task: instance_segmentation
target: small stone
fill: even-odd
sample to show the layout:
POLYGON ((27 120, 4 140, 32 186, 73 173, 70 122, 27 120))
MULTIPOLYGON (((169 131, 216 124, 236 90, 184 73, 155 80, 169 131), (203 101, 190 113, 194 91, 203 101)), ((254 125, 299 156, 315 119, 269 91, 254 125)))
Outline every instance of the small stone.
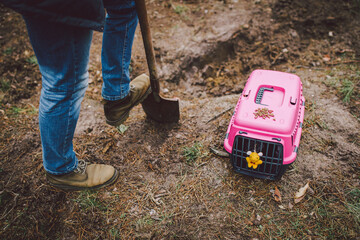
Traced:
POLYGON ((157 212, 153 209, 151 209, 149 215, 150 213, 150 217, 151 216, 157 215, 157 212))

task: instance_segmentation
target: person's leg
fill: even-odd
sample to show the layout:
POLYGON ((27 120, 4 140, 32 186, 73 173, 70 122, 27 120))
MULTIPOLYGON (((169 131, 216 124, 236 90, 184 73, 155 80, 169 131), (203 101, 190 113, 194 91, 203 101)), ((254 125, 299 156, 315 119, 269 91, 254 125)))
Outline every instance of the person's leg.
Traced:
POLYGON ((113 101, 125 98, 128 94, 130 89, 129 88, 130 79, 129 74, 129 67, 131 58, 131 54, 134 36, 138 21, 137 14, 134 1, 126 1, 104 0, 104 7, 106 8, 107 12, 103 36, 102 49, 102 71, 104 83, 102 89, 102 97, 106 100, 113 101))
POLYGON ((57 23, 43 21, 28 17, 24 17, 25 21, 27 25, 29 37, 38 61, 42 78, 42 87, 39 110, 39 121, 43 153, 43 159, 44 167, 47 173, 47 179, 52 186, 66 190, 75 190, 94 189, 109 185, 115 182, 118 176, 118 171, 109 165, 99 164, 95 164, 87 165, 83 160, 78 162, 73 149, 73 137, 80 110, 81 102, 84 96, 88 83, 88 69, 89 53, 92 36, 92 31, 84 28, 79 28, 57 23))
POLYGON ((107 11, 106 19, 103 37, 102 52, 102 65, 103 79, 102 96, 105 101, 104 109, 107 123, 114 126, 118 126, 126 120, 129 115, 130 110, 136 105, 143 101, 150 92, 150 83, 149 79, 146 75, 142 75, 133 80, 130 87, 129 67, 131 58, 131 52, 136 28, 138 21, 134 0, 126 0, 122 1, 112 0, 104 0, 104 5, 107 11))
POLYGON ((73 150, 73 146, 72 142, 74 133, 80 110, 81 102, 84 96, 88 83, 88 67, 89 53, 92 36, 92 31, 84 28, 77 28, 63 24, 34 19, 30 17, 25 17, 25 21, 27 25, 29 37, 38 61, 42 78, 42 86, 39 109, 39 121, 43 152, 43 157, 44 167, 47 172, 56 175, 65 174, 73 171, 77 166, 77 159, 73 150))

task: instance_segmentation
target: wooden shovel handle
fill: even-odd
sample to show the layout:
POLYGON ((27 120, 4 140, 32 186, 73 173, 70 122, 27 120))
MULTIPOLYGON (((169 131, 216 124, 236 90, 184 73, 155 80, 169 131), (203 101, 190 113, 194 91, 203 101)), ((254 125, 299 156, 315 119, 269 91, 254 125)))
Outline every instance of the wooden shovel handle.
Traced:
POLYGON ((150 80, 151 86, 153 93, 159 93, 160 91, 160 87, 157 74, 155 57, 152 43, 152 39, 150 29, 147 12, 146 7, 145 0, 135 0, 137 12, 139 20, 142 36, 146 55, 149 72, 150 76, 150 80))

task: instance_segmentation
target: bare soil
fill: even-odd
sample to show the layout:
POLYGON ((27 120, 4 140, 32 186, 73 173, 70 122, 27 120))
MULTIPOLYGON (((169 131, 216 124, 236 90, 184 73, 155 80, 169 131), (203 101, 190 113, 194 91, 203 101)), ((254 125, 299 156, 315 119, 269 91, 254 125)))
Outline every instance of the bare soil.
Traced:
MULTIPOLYGON (((38 126, 37 111, 41 85, 41 77, 21 16, 5 7, 0 8, 0 128, 0 239, 321 239, 360 239, 360 211, 359 165, 360 155, 360 42, 360 1, 295 0, 169 1, 156 0, 147 2, 163 96, 180 98, 181 118, 177 124, 159 124, 147 118, 140 105, 135 108, 121 130, 105 125, 100 94, 102 81, 100 56, 102 34, 95 31, 91 51, 89 88, 85 97, 74 140, 75 150, 79 158, 91 162, 111 164, 121 171, 118 183, 99 191, 63 192, 50 187, 47 183, 42 165, 41 146, 38 126), (269 181, 243 176, 234 172, 229 159, 213 153, 210 148, 222 151, 224 136, 234 108, 249 74, 256 69, 269 69, 293 73, 301 77, 306 101, 303 131, 298 157, 279 181, 269 181), (294 194, 309 181, 310 187, 299 204, 294 202, 294 194), (273 196, 277 190, 281 193, 281 201, 273 196)), ((139 28, 136 33, 131 66, 132 77, 148 71, 139 28)))

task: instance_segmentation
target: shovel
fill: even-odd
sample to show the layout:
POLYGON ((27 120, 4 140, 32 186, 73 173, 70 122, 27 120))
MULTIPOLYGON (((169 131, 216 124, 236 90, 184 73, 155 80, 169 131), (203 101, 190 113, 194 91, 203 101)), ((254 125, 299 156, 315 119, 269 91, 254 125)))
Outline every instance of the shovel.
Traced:
POLYGON ((164 98, 160 96, 160 86, 159 81, 157 75, 155 58, 152 43, 150 30, 147 13, 146 7, 145 0, 135 0, 143 40, 147 61, 150 77, 150 83, 152 91, 142 103, 142 106, 146 114, 152 119, 159 122, 178 122, 180 116, 179 105, 179 99, 172 99, 164 98))

